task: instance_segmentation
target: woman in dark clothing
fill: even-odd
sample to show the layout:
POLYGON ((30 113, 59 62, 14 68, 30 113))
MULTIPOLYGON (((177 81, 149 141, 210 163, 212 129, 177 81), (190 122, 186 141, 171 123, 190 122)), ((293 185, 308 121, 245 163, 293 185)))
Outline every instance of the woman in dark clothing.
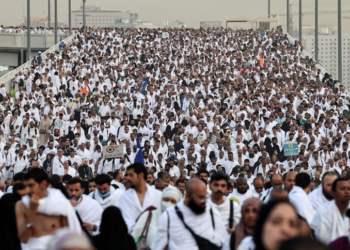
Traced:
POLYGON ((19 238, 18 239, 17 225, 15 213, 15 204, 21 198, 11 194, 4 194, 0 200, 0 214, 1 212, 0 221, 0 245, 3 249, 14 250, 21 250, 21 246, 19 238))
POLYGON ((181 149, 184 149, 184 147, 180 139, 178 138, 176 138, 174 142, 174 146, 175 152, 178 152, 176 153, 180 152, 181 149))
POLYGON ((267 151, 270 156, 271 157, 273 153, 273 148, 271 140, 269 137, 266 137, 264 144, 265 146, 265 150, 267 151))
POLYGON ((166 132, 165 130, 164 135, 166 139, 166 140, 171 139, 172 139, 172 132, 171 127, 169 124, 166 128, 166 132))
POLYGON ((84 131, 86 136, 88 134, 89 126, 86 124, 85 119, 82 119, 81 123, 81 127, 84 131))
POLYGON ((53 155, 49 154, 46 156, 46 159, 43 164, 43 168, 46 173, 49 173, 52 162, 53 157, 51 156, 53 155))
POLYGON ((277 157, 278 158, 280 154, 281 151, 280 150, 279 146, 277 144, 277 139, 275 138, 274 137, 272 142, 271 143, 271 139, 267 137, 265 140, 265 144, 264 142, 265 148, 271 158, 275 154, 277 157))
POLYGON ((179 123, 175 123, 175 125, 171 132, 171 138, 175 137, 173 136, 176 135, 178 132, 178 128, 179 130, 180 124, 179 123))
POLYGON ((137 250, 136 245, 132 236, 128 234, 128 229, 124 220, 121 213, 120 209, 114 206, 110 206, 103 211, 100 227, 100 234, 93 238, 93 243, 97 250, 137 250))

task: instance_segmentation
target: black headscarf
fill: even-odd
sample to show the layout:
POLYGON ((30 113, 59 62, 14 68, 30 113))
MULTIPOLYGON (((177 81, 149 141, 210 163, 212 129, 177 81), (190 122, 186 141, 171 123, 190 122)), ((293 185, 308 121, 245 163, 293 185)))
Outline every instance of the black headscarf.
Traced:
POLYGON ((288 201, 280 200, 275 200, 273 201, 268 202, 270 203, 264 204, 261 208, 260 213, 257 221, 254 233, 253 239, 256 246, 255 250, 266 250, 266 248, 264 247, 262 238, 263 234, 263 229, 268 218, 269 218, 270 214, 275 208, 276 207, 281 204, 287 204, 294 208, 295 213, 297 213, 294 207, 288 201))
POLYGON ((89 127, 86 123, 85 119, 82 119, 81 123, 81 127, 84 131, 86 136, 88 133, 89 127), (83 126, 82 121, 84 121, 84 125, 83 126))
POLYGON ((93 238, 93 243, 97 250, 126 250, 124 249, 132 250, 137 250, 134 240, 131 235, 128 234, 128 229, 124 220, 121 213, 120 209, 114 206, 110 206, 103 211, 100 227, 100 234, 93 238))
POLYGON ((43 164, 43 167, 44 171, 48 173, 49 172, 49 168, 51 165, 53 159, 53 155, 51 154, 47 154, 46 159, 43 164), (49 161, 48 159, 48 155, 49 156, 51 157, 49 161))
POLYGON ((173 138, 172 137, 172 132, 171 127, 169 124, 166 128, 165 132, 164 133, 165 138, 166 136, 166 140, 169 139, 173 138))
POLYGON ((12 194, 4 194, 0 200, 0 236, 1 234, 0 241, 0 246, 6 246, 5 248, 9 250, 21 250, 21 246, 17 230, 17 225, 15 213, 15 204, 20 198, 12 194))
POLYGON ((175 139, 174 146, 175 152, 178 152, 176 153, 180 152, 181 149, 184 149, 184 147, 181 140, 179 139, 177 143, 175 139))

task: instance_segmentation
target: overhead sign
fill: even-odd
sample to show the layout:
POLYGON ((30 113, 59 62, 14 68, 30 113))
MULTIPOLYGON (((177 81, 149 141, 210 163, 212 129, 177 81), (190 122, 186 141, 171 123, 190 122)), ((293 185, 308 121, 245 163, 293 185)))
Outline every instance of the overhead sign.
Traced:
POLYGON ((283 144, 284 156, 291 156, 298 155, 299 151, 298 143, 294 141, 288 141, 290 142, 286 142, 283 144))
POLYGON ((116 158, 120 158, 124 156, 125 154, 123 145, 110 145, 108 146, 104 146, 103 149, 103 155, 105 159, 116 158))

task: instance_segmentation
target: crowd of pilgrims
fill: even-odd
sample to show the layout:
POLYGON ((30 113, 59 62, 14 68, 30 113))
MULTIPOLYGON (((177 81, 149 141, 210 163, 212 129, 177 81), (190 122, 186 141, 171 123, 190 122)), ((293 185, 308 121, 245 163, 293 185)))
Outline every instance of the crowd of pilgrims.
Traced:
POLYGON ((0 245, 10 249, 44 250, 48 249, 79 250, 153 249, 157 250, 198 249, 272 250, 285 249, 350 250, 350 167, 350 95, 344 86, 330 75, 319 70, 312 58, 304 57, 302 47, 297 41, 291 44, 278 26, 269 30, 197 29, 139 29, 91 28, 84 32, 77 33, 71 44, 60 43, 60 51, 35 57, 28 71, 20 71, 11 81, 11 92, 6 92, 5 84, 1 84, 0 127, 0 234, 0 245), (106 158, 105 146, 122 145, 125 155, 119 158, 106 158), (290 155, 285 152, 284 145, 296 147, 297 153, 290 155))
MULTIPOLYGON (((8 26, 0 25, 0 33, 11 33, 24 34, 28 32, 27 27, 25 26, 8 26)), ((43 23, 43 26, 31 27, 31 34, 55 34, 55 29, 51 27, 49 28, 45 26, 47 25, 43 23)), ((60 34, 64 34, 69 33, 69 29, 66 27, 57 27, 57 33, 60 34)), ((79 29, 77 28, 73 28, 71 31, 73 34, 78 33, 79 29)))

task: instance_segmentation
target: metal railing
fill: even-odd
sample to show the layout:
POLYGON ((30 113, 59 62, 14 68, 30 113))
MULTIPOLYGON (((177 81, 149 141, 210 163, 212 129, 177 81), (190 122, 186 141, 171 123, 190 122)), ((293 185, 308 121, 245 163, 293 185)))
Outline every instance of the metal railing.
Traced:
MULTIPOLYGON (((328 73, 328 72, 319 62, 315 62, 315 67, 318 69, 320 69, 322 74, 328 73)), ((301 52, 302 57, 304 58, 308 56, 308 57, 313 59, 315 61, 313 57, 312 57, 304 48, 301 52)), ((284 33, 286 34, 288 39, 291 44, 294 44, 297 39, 293 38, 289 33, 284 33)))
MULTIPOLYGON (((25 73, 30 69, 33 59, 32 57, 30 60, 11 71, 6 74, 0 78, 0 84, 5 84, 6 91, 8 92, 11 90, 12 86, 11 80, 21 71, 25 73)), ((42 59, 43 61, 48 57, 46 56, 54 52, 59 49, 59 43, 53 46, 47 50, 43 52, 42 53, 42 59)), ((73 34, 62 41, 68 46, 69 46, 71 45, 73 40, 77 35, 78 34, 73 34)))

